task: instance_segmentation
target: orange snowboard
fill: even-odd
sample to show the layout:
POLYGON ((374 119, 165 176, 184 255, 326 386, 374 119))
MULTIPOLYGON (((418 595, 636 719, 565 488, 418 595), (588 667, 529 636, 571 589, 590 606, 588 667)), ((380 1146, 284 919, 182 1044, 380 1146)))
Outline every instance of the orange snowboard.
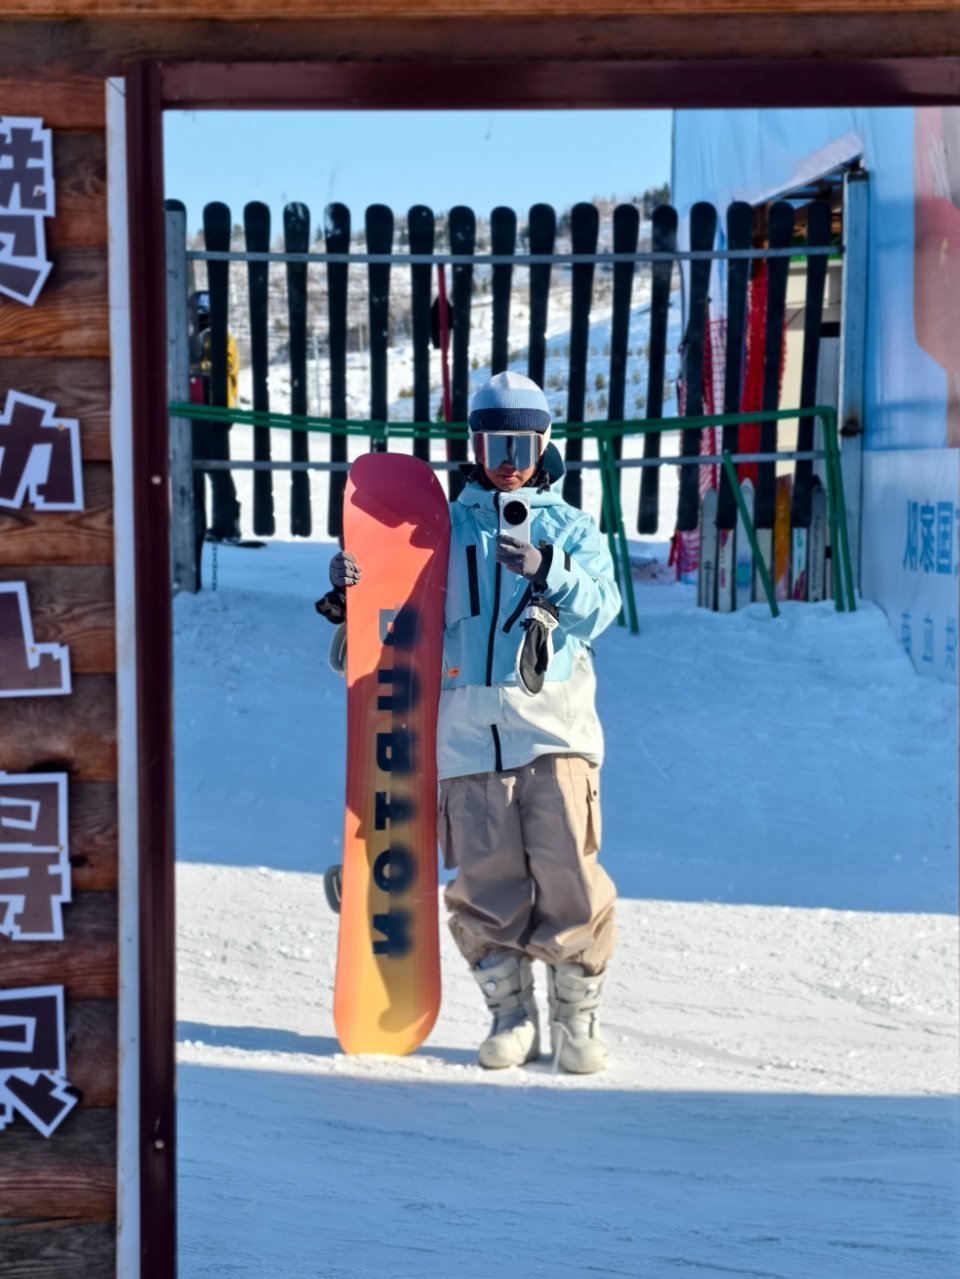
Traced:
POLYGON ((406 454, 374 453, 361 456, 351 468, 345 494, 344 546, 356 555, 363 579, 349 590, 347 606, 347 781, 339 935, 333 1015, 340 1044, 347 1053, 410 1053, 426 1039, 439 1012, 440 992, 438 938, 436 812, 437 808, 436 729, 442 659, 442 631, 450 527, 448 502, 429 465, 406 454))

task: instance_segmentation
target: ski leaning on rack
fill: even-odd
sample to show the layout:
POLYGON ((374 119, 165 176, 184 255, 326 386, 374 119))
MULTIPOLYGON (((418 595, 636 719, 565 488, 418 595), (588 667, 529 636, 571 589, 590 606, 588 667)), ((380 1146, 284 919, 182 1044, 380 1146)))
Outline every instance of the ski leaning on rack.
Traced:
MULTIPOLYGON (((469 263, 455 263, 452 267, 452 328, 453 332, 451 382, 451 421, 464 423, 468 416, 470 370, 469 365, 470 326, 473 283, 473 265, 469 263)), ((455 206, 449 213, 448 226, 451 254, 473 255, 476 247, 476 220, 474 212, 466 206, 455 206)), ((451 461, 467 461, 467 442, 465 438, 448 440, 448 456, 451 461)), ((448 484, 451 500, 457 497, 465 482, 464 477, 458 470, 449 472, 448 484)))
MULTIPOLYGON (((582 430, 577 431, 577 425, 584 421, 585 410, 590 316, 594 274, 594 262, 575 263, 571 268, 572 284, 569 373, 568 377, 567 436, 565 452, 565 461, 579 463, 583 456, 582 430)), ((588 255, 596 253, 599 230, 599 211, 593 203, 580 202, 571 209, 571 253, 588 255)), ((565 501, 576 507, 582 507, 582 474, 578 466, 567 469, 563 479, 562 494, 565 501)))
POLYGON ((732 612, 736 605, 736 552, 735 529, 721 529, 717 526, 717 577, 716 606, 718 612, 732 612))
MULTIPOLYGON (((741 403, 750 262, 749 258, 731 258, 727 265, 726 347, 723 412, 728 414, 737 412, 741 403)), ((717 519, 718 529, 718 611, 731 611, 736 605, 736 567, 740 550, 736 543, 737 510, 733 490, 725 468, 721 468, 720 475, 717 519)), ((752 244, 753 208, 745 202, 732 202, 727 211, 727 248, 731 250, 748 250, 752 244)), ((723 449, 735 456, 739 447, 739 425, 735 423, 723 427, 723 449)), ((749 544, 745 549, 749 556, 749 544)))
MULTIPOLYGON (((507 370, 509 359, 509 335, 510 303, 513 268, 511 264, 501 264, 492 266, 492 301, 493 323, 491 354, 491 372, 495 374, 507 370)), ((492 210, 490 221, 491 249, 494 256, 509 256, 515 253, 517 229, 517 221, 515 211, 505 206, 498 206, 492 210)))
POLYGON ((820 602, 826 598, 827 503, 825 491, 819 477, 813 476, 811 488, 811 510, 807 554, 807 599, 811 602, 820 602))
POLYGON ((791 538, 790 519, 792 488, 792 478, 788 475, 776 476, 773 540, 773 578, 775 597, 780 602, 790 598, 791 572, 791 538))
MULTIPOLYGON (((308 409, 307 374, 307 263, 288 261, 286 265, 289 329, 290 389, 291 415, 306 416, 308 409)), ((290 493, 290 534, 308 537, 312 532, 312 522, 309 474, 306 470, 295 470, 291 472, 290 493)), ((284 208, 284 235, 286 252, 292 254, 306 254, 309 248, 310 214, 306 204, 290 203, 284 208)), ((294 429, 291 433, 290 455, 293 462, 309 462, 309 437, 306 431, 294 429)))
MULTIPOLYGON (((212 260, 207 263, 210 314, 209 333, 209 404, 227 408, 229 379, 228 360, 229 262, 212 260)), ((211 495, 211 513, 208 526, 208 540, 236 542, 240 535, 240 514, 232 473, 227 469, 218 468, 208 472, 211 495)), ((225 252, 231 249, 232 220, 229 207, 221 202, 211 202, 205 206, 203 214, 205 247, 208 251, 225 252)), ((207 460, 225 462, 230 460, 229 425, 225 422, 211 422, 204 432, 206 448, 201 453, 207 460)))
POLYGON ((717 516, 717 489, 712 488, 707 490, 703 497, 700 510, 700 533, 697 583, 698 587, 698 606, 713 610, 716 606, 718 539, 717 516))
MULTIPOLYGON (((784 326, 789 258, 784 256, 767 259, 767 302, 765 324, 762 405, 764 411, 776 411, 779 407, 784 337, 784 326)), ((759 548, 771 577, 774 573, 773 552, 773 534, 776 494, 776 462, 772 460, 758 463, 755 502, 755 526, 759 548)), ((768 240, 770 249, 785 249, 790 247, 793 235, 794 207, 785 201, 779 201, 770 207, 768 240)), ((777 421, 762 423, 760 433, 760 453, 769 454, 776 452, 778 439, 777 421)), ((756 579, 753 597, 762 598, 756 579)))
MULTIPOLYGON (((625 417, 626 372, 629 347, 631 304, 635 262, 616 262, 613 267, 613 297, 612 302, 609 395, 607 418, 611 421, 623 421, 625 417)), ((636 254, 639 235, 640 211, 636 205, 624 204, 616 207, 613 216, 613 250, 615 254, 636 254)), ((612 451, 617 462, 622 458, 623 435, 616 435, 611 440, 612 451)), ((619 468, 616 472, 616 485, 618 500, 621 493, 621 473, 619 468)), ((606 521, 601 518, 601 531, 606 532, 606 521)))
POLYGON ((334 1017, 338 1039, 346 1052, 409 1053, 423 1042, 436 1019, 440 997, 437 902, 436 773, 435 741, 442 659, 442 631, 450 522, 447 500, 428 463, 398 452, 363 454, 351 467, 344 502, 344 539, 363 567, 363 579, 349 590, 347 605, 347 779, 334 1017))
MULTIPOLYGON (((663 395, 670 298, 674 261, 667 258, 653 261, 652 270, 649 340, 648 387, 646 401, 646 416, 652 420, 663 417, 663 395)), ((645 534, 656 534, 659 523, 659 466, 642 468, 638 517, 638 532, 645 534)), ((655 254, 673 254, 676 250, 678 220, 676 210, 668 205, 660 205, 652 213, 652 249, 655 254)), ((656 431, 644 436, 644 458, 660 457, 661 436, 656 431)))
MULTIPOLYGON (((268 263, 251 261, 247 263, 249 303, 252 391, 252 406, 255 412, 269 413, 268 301, 268 263)), ((253 475, 253 531, 260 536, 271 536, 276 533, 273 493, 273 476, 271 470, 256 470, 253 475)), ((270 248, 270 209, 265 203, 249 202, 244 209, 245 243, 248 252, 267 253, 270 248)), ((271 462, 271 440, 269 428, 256 426, 253 430, 255 462, 271 462)))
MULTIPOLYGON (((689 309, 683 347, 683 368, 686 393, 684 416, 702 416, 704 406, 703 375, 705 330, 708 319, 708 296, 712 266, 712 259, 694 259, 690 265, 690 292, 689 309)), ((679 488, 677 527, 682 532, 695 530, 698 525, 699 487, 698 467, 688 464, 681 468, 679 488)), ((714 249, 717 215, 714 205, 699 201, 692 208, 690 218, 690 247, 693 252, 710 252, 714 249)), ((701 429, 682 431, 682 457, 696 457, 700 451, 701 429)))
MULTIPOLYGON (((550 263, 532 264, 529 270, 529 297, 528 376, 543 388, 545 379, 546 331, 551 271, 550 263)), ((528 222, 529 252, 534 255, 548 255, 554 252, 556 229, 556 215, 553 206, 543 203, 531 205, 528 222)))
MULTIPOLYGON (((430 370, 432 267, 429 263, 411 264, 411 297, 413 364, 413 410, 415 423, 426 424, 430 422, 430 370)), ((408 230, 410 253, 414 255, 432 255, 434 250, 435 220, 433 211, 428 206, 417 205, 410 208, 408 215, 408 230)), ((413 450, 416 457, 426 460, 430 458, 430 441, 428 436, 419 435, 414 438, 413 450)))
MULTIPOLYGON (((327 262, 330 388, 330 416, 335 420, 346 420, 347 414, 346 356, 347 348, 348 263, 327 262)), ((350 252, 351 218, 349 209, 341 203, 331 203, 325 211, 325 249, 328 254, 346 254, 350 252)), ((342 532, 342 512, 346 469, 331 471, 329 485, 328 534, 338 538, 342 532)), ((344 464, 347 459, 347 436, 336 433, 330 435, 330 456, 332 462, 344 464)))
MULTIPOLYGON (((368 267, 368 304, 370 371, 370 416, 372 420, 385 423, 388 418, 388 350, 389 328, 390 264, 370 263, 368 267)), ((393 212, 387 205, 373 204, 366 209, 365 228, 367 249, 370 254, 390 255, 392 249, 394 226, 393 212)), ((371 440, 371 451, 386 451, 386 442, 380 440, 371 440)))
MULTIPOLYGON (((810 408, 816 404, 825 289, 828 261, 826 254, 815 254, 807 258, 803 348, 800 395, 800 408, 810 408)), ((811 522, 814 469, 813 459, 801 459, 797 461, 795 469, 791 516, 793 542, 790 598, 806 599, 809 591, 809 531, 811 522)), ((807 248, 825 248, 830 244, 832 216, 829 204, 823 199, 806 206, 807 248)), ((800 419, 797 438, 798 452, 813 452, 817 433, 815 419, 808 417, 800 419)))
MULTIPOLYGON (((746 527, 738 513, 735 534, 736 555, 735 560, 735 603, 737 609, 742 609, 751 603, 752 597, 754 569, 752 551, 746 527)), ((752 521, 754 509, 754 488, 752 480, 748 478, 742 481, 741 490, 748 516, 752 521)))

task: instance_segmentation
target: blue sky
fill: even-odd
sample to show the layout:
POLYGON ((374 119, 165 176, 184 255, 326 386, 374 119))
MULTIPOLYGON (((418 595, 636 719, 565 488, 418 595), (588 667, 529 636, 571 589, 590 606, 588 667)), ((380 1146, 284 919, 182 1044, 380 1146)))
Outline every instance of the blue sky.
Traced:
POLYGON ((200 229, 203 204, 221 199, 231 207, 234 222, 241 222, 244 203, 259 199, 271 206, 273 231, 281 229, 283 204, 301 200, 309 206, 314 226, 321 222, 324 207, 332 201, 344 202, 357 218, 366 205, 381 201, 400 211, 421 202, 439 211, 464 203, 486 216, 497 203, 523 210, 541 200, 562 208, 591 197, 627 197, 670 179, 671 111, 563 111, 363 112, 357 111, 167 112, 165 116, 166 195, 185 202, 190 230, 200 229))

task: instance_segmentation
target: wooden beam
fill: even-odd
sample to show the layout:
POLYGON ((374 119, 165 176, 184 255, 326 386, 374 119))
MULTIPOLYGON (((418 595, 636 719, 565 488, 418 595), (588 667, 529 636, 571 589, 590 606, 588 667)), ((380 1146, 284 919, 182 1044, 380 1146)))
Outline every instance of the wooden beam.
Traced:
MULTIPOLYGON (((6 1219, 20 1218, 35 1219, 39 1210, 51 1218, 80 1221, 111 1221, 115 1210, 115 1176, 116 1114, 111 1110, 76 1108, 63 1122, 52 1139, 45 1141, 24 1121, 18 1119, 3 1134, 3 1158, 0 1162, 0 1201, 6 1219)), ((86 1273, 82 1268, 74 1272, 78 1277, 86 1273)), ((35 1268, 32 1275, 47 1275, 35 1268)))
MULTIPOLYGON (((881 21, 859 13, 764 14, 761 18, 721 12, 706 15, 632 14, 609 17, 572 16, 559 21, 513 15, 476 21, 462 11, 455 17, 384 18, 374 22, 357 19, 231 21, 203 19, 101 21, 7 20, 0 22, 0 74, 24 101, 17 74, 82 79, 120 73, 138 58, 214 62, 414 60, 440 62, 451 60, 512 63, 548 59, 572 62, 603 59, 684 64, 708 59, 783 62, 800 58, 817 59, 818 75, 808 92, 815 103, 827 62, 843 58, 858 64, 878 59, 950 59, 960 48, 960 8, 938 12, 892 11, 881 21)), ((89 129, 98 123, 78 98, 78 111, 71 119, 69 94, 58 112, 45 118, 57 127, 89 129)), ((93 106, 102 113, 102 80, 92 80, 93 106)), ((32 99, 34 113, 44 115, 42 78, 32 99)), ((939 84, 945 79, 944 68, 930 64, 927 74, 939 84)), ((741 99, 745 88, 738 83, 727 89, 741 99)))
POLYGON ((65 1007, 67 1073, 71 1084, 80 1094, 79 1106, 90 1108, 115 1108, 117 1103, 118 1046, 117 1037, 117 1004, 111 999, 68 999, 65 1007))
MULTIPOLYGON (((902 10, 935 13, 949 11, 956 0, 474 0, 470 10, 473 22, 488 17, 520 15, 552 19, 588 13, 597 16, 625 14, 700 15, 727 12, 757 16, 772 13, 856 12, 876 17, 902 10)), ((268 6, 263 0, 218 0, 217 13, 220 20, 263 20, 269 17, 315 19, 353 17, 371 20, 427 14, 439 16, 462 14, 463 10, 457 0, 360 0, 272 0, 268 6)), ((7 0, 0 4, 0 15, 63 18, 130 18, 132 6, 128 0, 7 0)), ((202 17, 194 0, 140 0, 136 7, 143 17, 155 20, 202 17)))
POLYGON ((54 173, 56 196, 56 216, 46 221, 47 245, 54 258, 62 249, 82 247, 104 247, 107 243, 106 194, 106 161, 105 138, 103 132, 77 133, 55 130, 53 144, 54 173))
POLYGON ((53 269, 33 308, 10 305, 0 306, 0 359, 12 356, 66 355, 73 357, 109 357, 107 265, 105 248, 71 248, 51 255, 53 269))
POLYGON ((445 109, 454 104, 461 109, 588 108, 649 109, 710 107, 821 106, 873 106, 960 101, 960 60, 929 61, 904 59, 836 61, 825 75, 823 61, 812 59, 757 60, 746 75, 740 58, 684 62, 682 68, 674 61, 538 61, 521 64, 450 60, 439 63, 409 64, 398 61, 374 63, 234 63, 213 65, 196 61, 163 65, 163 103, 168 109, 219 108, 343 108, 360 105, 367 109, 445 109))
POLYGON ((0 565, 11 566, 51 564, 111 564, 113 560, 113 531, 112 516, 113 500, 111 467, 106 463, 88 463, 83 466, 83 478, 85 509, 77 512, 37 511, 30 507, 0 512, 0 565))
MULTIPOLYGON (((3 58, 0 78, 0 110, 7 114, 42 117, 47 128, 58 130, 94 130, 103 128, 105 115, 103 80, 97 76, 62 74, 44 65, 41 58, 31 59, 31 46, 22 46, 19 56, 21 75, 17 75, 17 63, 3 58)), ((22 19, 25 13, 21 8, 16 16, 22 19)))
POLYGON ((170 550, 170 507, 166 357, 166 280, 160 68, 153 62, 135 66, 126 81, 126 122, 129 270, 129 290, 139 315, 131 333, 133 492, 135 533, 138 749, 137 760, 139 910, 139 1031, 140 1233, 142 1273, 160 1279, 174 1279, 177 1267, 175 1045, 175 918, 172 677, 173 663, 170 550))
POLYGON ((70 782, 69 789, 69 849, 74 891, 115 890, 118 884, 118 815, 116 782, 70 782))
POLYGON ((14 1225, 0 1225, 0 1258, 5 1279, 80 1279, 116 1279, 115 1228, 113 1221, 82 1223, 55 1220, 14 1225))
POLYGON ((6 987, 52 984, 64 985, 68 1004, 73 1000, 116 1000, 118 986, 117 963, 117 899, 115 893, 77 893, 73 902, 64 906, 64 940, 59 942, 15 942, 0 936, 0 967, 6 987))
POLYGON ((110 361, 104 357, 89 359, 16 357, 0 359, 0 404, 5 399, 7 391, 15 390, 50 401, 63 417, 79 420, 80 425, 81 451, 84 461, 110 461, 110 361))
POLYGON ((54 566, 8 567, 0 565, 0 581, 26 581, 35 638, 40 643, 63 643, 69 646, 72 673, 109 673, 116 669, 113 575, 111 566, 54 566))
POLYGON ((78 675, 73 682, 73 692, 68 696, 34 697, 4 700, 2 741, 0 745, 0 767, 9 772, 27 772, 34 769, 69 772, 73 781, 114 782, 117 775, 116 742, 116 692, 114 676, 105 675, 78 675))

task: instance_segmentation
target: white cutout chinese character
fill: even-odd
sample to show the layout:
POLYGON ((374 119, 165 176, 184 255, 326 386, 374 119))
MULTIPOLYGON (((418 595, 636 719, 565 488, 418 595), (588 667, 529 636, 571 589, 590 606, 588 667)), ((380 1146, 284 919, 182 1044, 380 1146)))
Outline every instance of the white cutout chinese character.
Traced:
POLYGON ((71 876, 68 849, 67 774, 14 774, 0 772, 0 933, 16 941, 62 941, 64 936, 62 905, 71 901, 71 876))
POLYGON ((65 1045, 64 992, 62 985, 30 988, 0 990, 0 1132, 9 1125, 18 1111, 43 1137, 49 1137, 78 1102, 78 1098, 66 1078, 65 1045))
POLYGON ((72 690, 69 651, 66 646, 55 643, 35 643, 25 582, 0 581, 0 698, 70 694, 72 690))
POLYGON ((44 219, 55 214, 55 198, 51 133, 38 118, 0 117, 0 292, 30 306, 34 304, 51 270, 46 254, 44 219))
POLYGON ((36 510, 57 511, 83 510, 83 494, 79 422, 56 416, 56 406, 51 402, 10 390, 0 417, 0 508, 19 509, 28 501, 36 510))

